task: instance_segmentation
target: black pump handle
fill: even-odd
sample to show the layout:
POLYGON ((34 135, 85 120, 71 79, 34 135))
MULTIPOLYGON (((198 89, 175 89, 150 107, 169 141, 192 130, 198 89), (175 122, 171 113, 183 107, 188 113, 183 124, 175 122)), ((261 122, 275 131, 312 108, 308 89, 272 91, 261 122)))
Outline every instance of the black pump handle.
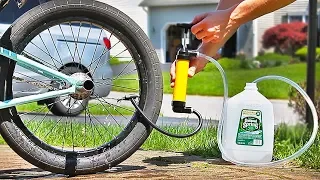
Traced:
POLYGON ((194 24, 184 23, 178 23, 177 26, 185 29, 191 29, 194 24))

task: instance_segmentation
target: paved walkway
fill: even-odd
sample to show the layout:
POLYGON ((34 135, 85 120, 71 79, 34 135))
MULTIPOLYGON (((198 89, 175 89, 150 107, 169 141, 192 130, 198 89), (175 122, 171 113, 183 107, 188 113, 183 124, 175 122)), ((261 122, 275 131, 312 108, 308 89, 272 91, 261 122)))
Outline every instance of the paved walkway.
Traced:
MULTIPOLYGON (((222 108, 223 99, 222 97, 200 96, 193 96, 189 95, 187 98, 187 105, 192 107, 201 113, 204 118, 209 119, 216 120, 220 119, 221 112, 222 108)), ((291 124, 295 124, 299 122, 299 115, 296 113, 294 113, 294 110, 288 106, 288 101, 284 100, 271 100, 274 107, 275 119, 276 124, 283 123, 291 124)), ((178 113, 174 113, 171 108, 172 94, 164 94, 162 106, 161 111, 164 117, 168 118, 172 117, 179 118, 186 118, 188 115, 178 113)), ((117 98, 125 97, 126 93, 116 92, 112 92, 108 97, 117 98)), ((122 102, 122 104, 132 107, 131 106, 130 102, 122 102)), ((192 116, 191 118, 196 118, 192 116)), ((158 119, 161 120, 161 117, 158 119)))
POLYGON ((71 178, 67 178, 63 175, 59 175, 44 171, 28 163, 17 155, 7 146, 1 145, 0 148, 0 179, 173 179, 189 180, 198 179, 253 179, 288 179, 303 180, 320 179, 320 172, 314 170, 299 168, 289 165, 267 168, 258 168, 242 167, 228 164, 218 159, 207 159, 196 156, 190 156, 179 153, 156 151, 147 151, 139 150, 136 152, 128 159, 119 165, 102 173, 78 176, 71 178))

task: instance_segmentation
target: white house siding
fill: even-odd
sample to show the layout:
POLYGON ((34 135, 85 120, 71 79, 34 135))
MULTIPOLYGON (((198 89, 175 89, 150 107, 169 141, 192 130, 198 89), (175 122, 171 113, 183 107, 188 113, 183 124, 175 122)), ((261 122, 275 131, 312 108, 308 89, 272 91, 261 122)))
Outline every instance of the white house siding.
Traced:
POLYGON ((147 20, 148 18, 147 10, 144 10, 144 8, 139 6, 139 3, 142 1, 140 0, 97 0, 106 3, 118 9, 123 12, 136 22, 147 34, 148 22, 147 20))
POLYGON ((289 12, 289 14, 292 13, 292 14, 299 13, 299 14, 308 13, 308 0, 297 0, 291 4, 276 11, 275 12, 274 20, 275 24, 281 24, 282 22, 283 16, 287 15, 289 12))
POLYGON ((165 61, 165 49, 164 51, 165 45, 165 33, 170 24, 181 23, 190 23, 196 15, 216 9, 216 3, 211 5, 204 5, 182 6, 160 7, 150 7, 149 10, 150 19, 149 30, 149 36, 157 52, 158 56, 163 64, 165 61))
POLYGON ((262 41, 262 39, 264 32, 275 24, 274 13, 270 13, 268 14, 267 14, 258 18, 257 19, 257 39, 255 40, 259 41, 257 43, 258 47, 257 48, 257 52, 263 50, 262 41))
MULTIPOLYGON (((276 11, 275 12, 274 20, 275 24, 276 25, 284 22, 282 21, 287 19, 285 19, 286 14, 287 15, 308 15, 308 10, 309 10, 308 6, 309 2, 308 0, 296 0, 296 1, 289 5, 276 11)), ((318 1, 318 7, 317 5, 318 11, 318 16, 320 13, 320 1, 318 1)), ((318 18, 318 19, 320 23, 320 18, 318 18)), ((318 24, 320 24, 319 22, 318 24)))
MULTIPOLYGON (((127 15, 142 28, 142 29, 147 35, 148 29, 148 11, 144 8, 139 6, 140 1, 142 0, 97 0, 103 2, 112 6, 118 9, 127 15)), ((117 55, 120 53, 122 53, 118 56, 125 57, 129 57, 126 59, 120 59, 123 60, 130 60, 131 56, 129 52, 121 52, 123 51, 125 47, 120 43, 116 45, 118 46, 114 46, 110 52, 111 55, 117 55)), ((114 38, 111 38, 111 44, 114 44, 118 42, 118 39, 114 38)))

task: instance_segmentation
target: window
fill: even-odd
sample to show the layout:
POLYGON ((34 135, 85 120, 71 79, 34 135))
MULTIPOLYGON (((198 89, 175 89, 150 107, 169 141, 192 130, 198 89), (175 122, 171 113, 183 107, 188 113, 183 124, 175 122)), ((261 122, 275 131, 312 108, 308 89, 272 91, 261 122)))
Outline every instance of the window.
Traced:
MULTIPOLYGON (((299 21, 300 22, 308 23, 309 22, 309 18, 308 13, 304 13, 306 14, 298 15, 287 15, 282 17, 282 21, 283 23, 287 22, 287 23, 299 21)), ((320 30, 320 14, 318 14, 318 27, 320 30)))
POLYGON ((294 22, 298 21, 299 22, 303 22, 304 18, 303 16, 295 15, 293 16, 288 16, 288 22, 294 22))

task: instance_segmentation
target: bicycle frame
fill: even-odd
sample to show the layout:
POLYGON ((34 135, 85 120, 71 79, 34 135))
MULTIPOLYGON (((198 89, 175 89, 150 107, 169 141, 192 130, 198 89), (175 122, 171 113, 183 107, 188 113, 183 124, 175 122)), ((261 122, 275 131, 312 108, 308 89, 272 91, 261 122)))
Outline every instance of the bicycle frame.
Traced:
POLYGON ((15 53, 9 50, 2 47, 0 47, 0 55, 8 58, 15 61, 18 65, 31 71, 44 76, 53 80, 61 80, 71 84, 71 87, 62 90, 52 91, 40 94, 27 96, 13 99, 0 102, 0 109, 2 109, 14 106, 31 102, 43 100, 45 99, 57 97, 63 95, 72 94, 78 91, 77 90, 77 89, 82 88, 84 82, 80 80, 77 80, 58 71, 52 69, 34 61, 23 56, 15 53))

